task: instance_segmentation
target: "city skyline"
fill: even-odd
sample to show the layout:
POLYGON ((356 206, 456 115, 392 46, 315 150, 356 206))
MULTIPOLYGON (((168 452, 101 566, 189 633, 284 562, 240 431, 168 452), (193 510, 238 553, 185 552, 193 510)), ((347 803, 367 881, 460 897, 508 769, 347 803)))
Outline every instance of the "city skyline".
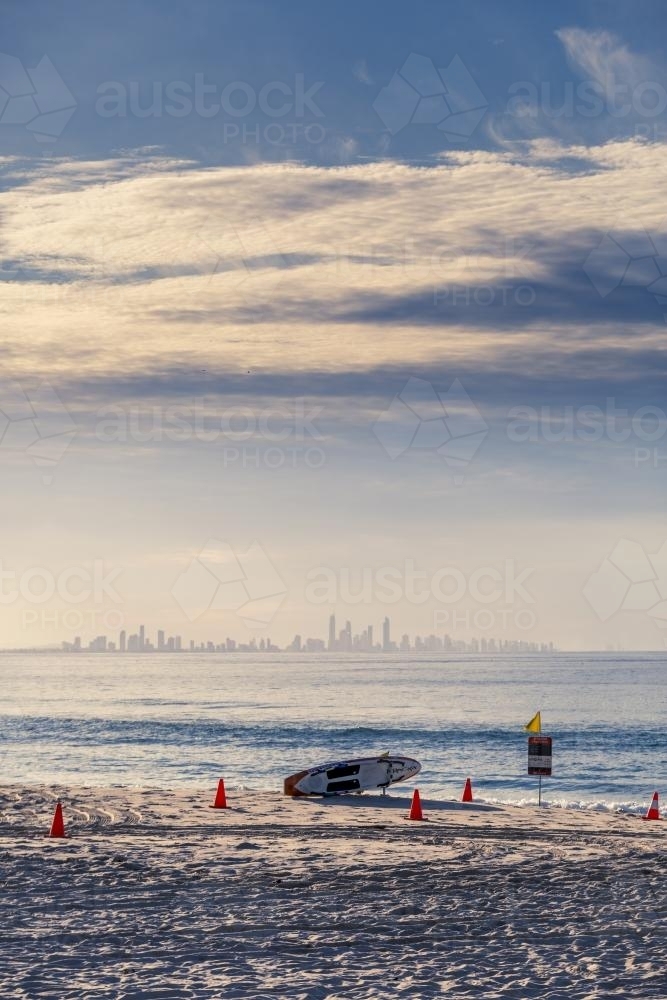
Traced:
POLYGON ((270 637, 253 638, 246 644, 228 636, 224 641, 185 639, 180 634, 170 635, 163 629, 157 629, 155 643, 150 640, 144 625, 140 625, 137 632, 128 634, 126 629, 120 630, 117 642, 104 635, 96 636, 85 645, 79 635, 71 641, 63 640, 60 648, 62 652, 160 653, 165 652, 276 652, 346 653, 351 652, 372 653, 447 652, 522 652, 545 653, 557 651, 553 643, 491 637, 474 637, 468 640, 454 638, 446 633, 439 635, 432 633, 424 636, 416 635, 412 638, 403 632, 399 641, 391 640, 391 619, 386 615, 382 622, 382 642, 374 642, 374 626, 370 623, 361 633, 353 633, 351 620, 347 619, 343 628, 336 632, 336 613, 330 613, 327 640, 316 637, 303 638, 299 632, 289 644, 282 647, 272 642, 270 637))

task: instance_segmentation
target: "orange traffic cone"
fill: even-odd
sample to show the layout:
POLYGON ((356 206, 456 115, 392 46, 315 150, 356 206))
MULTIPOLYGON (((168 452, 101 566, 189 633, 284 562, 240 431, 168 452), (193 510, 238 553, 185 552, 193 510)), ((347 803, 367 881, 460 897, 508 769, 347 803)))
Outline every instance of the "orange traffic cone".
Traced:
POLYGON ((473 800, 471 781, 470 776, 466 780, 461 802, 472 802, 473 800))
POLYGON ((653 796, 651 804, 646 814, 643 818, 645 820, 659 820, 661 819, 659 811, 659 796, 657 790, 653 796))
POLYGON ((412 799, 410 811, 408 817, 409 820, 416 820, 420 821, 424 819, 421 806, 419 789, 415 788, 412 799))
POLYGON ((221 809, 229 807, 227 803, 224 783, 224 779, 220 777, 218 785, 215 801, 209 808, 221 809))
POLYGON ((48 835, 51 838, 62 838, 66 837, 64 825, 62 806, 60 800, 58 800, 56 806, 50 831, 48 835))

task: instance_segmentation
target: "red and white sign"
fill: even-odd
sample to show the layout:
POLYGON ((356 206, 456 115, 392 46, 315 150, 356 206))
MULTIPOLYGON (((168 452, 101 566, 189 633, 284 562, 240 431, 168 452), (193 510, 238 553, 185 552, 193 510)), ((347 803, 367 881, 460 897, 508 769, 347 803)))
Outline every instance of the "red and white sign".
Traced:
POLYGON ((552 776, 552 738, 548 736, 529 736, 528 741, 528 775, 548 776, 552 776))

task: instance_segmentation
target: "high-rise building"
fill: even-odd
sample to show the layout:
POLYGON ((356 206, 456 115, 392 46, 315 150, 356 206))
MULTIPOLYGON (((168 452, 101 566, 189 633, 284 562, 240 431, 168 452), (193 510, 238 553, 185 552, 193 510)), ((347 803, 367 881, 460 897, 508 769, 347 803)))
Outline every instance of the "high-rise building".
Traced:
POLYGON ((164 630, 158 630, 157 635, 157 645, 158 651, 163 651, 165 648, 165 634, 164 630))
POLYGON ((119 652, 126 652, 126 630, 121 630, 119 637, 119 652))
POLYGON ((143 651, 145 647, 145 626, 140 624, 139 631, 139 638, 138 645, 139 651, 143 651))
POLYGON ((382 647, 384 652, 388 652, 391 648, 390 627, 390 621, 388 616, 385 616, 383 623, 383 627, 382 631, 383 635, 382 647))
POLYGON ((329 630, 328 647, 329 651, 334 651, 336 648, 336 623, 335 614, 331 614, 329 620, 329 630))

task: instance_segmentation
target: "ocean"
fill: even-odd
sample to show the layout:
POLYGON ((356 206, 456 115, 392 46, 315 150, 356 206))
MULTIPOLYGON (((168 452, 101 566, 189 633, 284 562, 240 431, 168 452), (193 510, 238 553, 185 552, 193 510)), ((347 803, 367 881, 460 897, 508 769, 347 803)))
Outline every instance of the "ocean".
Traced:
POLYGON ((281 789, 284 775, 327 760, 386 751, 415 756, 424 766, 417 782, 424 796, 459 799, 466 776, 472 776, 475 795, 483 800, 522 803, 537 801, 537 779, 526 774, 526 722, 540 709, 544 733, 553 736, 553 776, 542 781, 546 803, 598 809, 643 809, 655 789, 667 791, 667 659, 662 653, 563 653, 537 656, 422 655, 168 654, 120 655, 13 654, 0 654, 0 762, 3 782, 31 783, 212 788, 221 774, 230 788, 281 789))

